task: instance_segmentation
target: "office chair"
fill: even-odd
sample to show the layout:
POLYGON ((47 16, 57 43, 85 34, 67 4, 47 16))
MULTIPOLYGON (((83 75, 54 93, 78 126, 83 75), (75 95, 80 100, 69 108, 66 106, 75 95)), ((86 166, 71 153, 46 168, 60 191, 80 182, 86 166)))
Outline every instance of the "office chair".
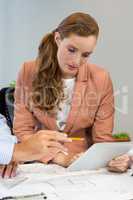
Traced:
POLYGON ((14 88, 10 87, 4 87, 6 88, 2 88, 0 91, 0 113, 5 116, 5 117, 7 121, 7 123, 11 130, 12 132, 13 124, 14 108, 14 88))

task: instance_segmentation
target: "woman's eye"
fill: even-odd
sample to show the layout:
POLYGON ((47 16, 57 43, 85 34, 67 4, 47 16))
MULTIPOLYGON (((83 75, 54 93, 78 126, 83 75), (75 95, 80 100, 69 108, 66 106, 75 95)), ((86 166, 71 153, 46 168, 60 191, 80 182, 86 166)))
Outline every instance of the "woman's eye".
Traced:
POLYGON ((87 53, 82 55, 84 56, 82 57, 86 58, 90 56, 90 55, 91 54, 87 53))
POLYGON ((75 51, 75 49, 73 48, 69 48, 68 51, 72 53, 76 52, 75 51))

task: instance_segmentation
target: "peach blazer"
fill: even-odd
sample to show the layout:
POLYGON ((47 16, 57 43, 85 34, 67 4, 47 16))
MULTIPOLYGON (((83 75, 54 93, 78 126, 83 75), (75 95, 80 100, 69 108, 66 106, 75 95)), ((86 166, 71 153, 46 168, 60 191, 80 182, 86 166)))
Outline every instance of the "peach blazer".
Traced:
MULTIPOLYGON (((112 133, 114 118, 114 102, 112 82, 107 71, 93 64, 86 64, 81 66, 78 73, 74 90, 71 107, 64 130, 64 132, 69 134, 72 137, 78 136, 85 137, 87 140, 86 148, 95 142, 114 141, 112 137, 112 133)), ((31 111, 28 106, 28 98, 31 92, 32 81, 36 73, 37 69, 35 61, 30 61, 24 63, 19 73, 15 91, 15 99, 14 122, 14 132, 19 139, 22 140, 27 136, 30 136, 38 130, 42 129, 53 130, 58 130, 56 123, 56 116, 50 116, 46 113, 40 109, 34 108, 31 111)))

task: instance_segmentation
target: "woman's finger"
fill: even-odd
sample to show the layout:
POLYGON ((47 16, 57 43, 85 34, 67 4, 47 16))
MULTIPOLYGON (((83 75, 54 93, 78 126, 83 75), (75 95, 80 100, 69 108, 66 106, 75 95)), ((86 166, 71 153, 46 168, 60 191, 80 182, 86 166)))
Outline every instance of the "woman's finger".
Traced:
POLYGON ((42 162, 46 164, 54 158, 55 158, 55 157, 60 151, 60 149, 54 148, 50 148, 48 154, 39 160, 42 162))
POLYGON ((58 133, 54 133, 56 134, 51 134, 47 135, 49 134, 43 136, 46 140, 50 140, 62 142, 71 142, 73 141, 69 138, 68 138, 66 134, 58 133))
POLYGON ((67 152, 68 150, 66 147, 57 142, 52 141, 51 140, 48 144, 49 149, 50 147, 59 149, 60 151, 67 152))
POLYGON ((127 170, 129 166, 128 162, 121 163, 121 162, 116 161, 114 162, 110 162, 108 166, 109 171, 118 172, 123 172, 127 171, 127 170))

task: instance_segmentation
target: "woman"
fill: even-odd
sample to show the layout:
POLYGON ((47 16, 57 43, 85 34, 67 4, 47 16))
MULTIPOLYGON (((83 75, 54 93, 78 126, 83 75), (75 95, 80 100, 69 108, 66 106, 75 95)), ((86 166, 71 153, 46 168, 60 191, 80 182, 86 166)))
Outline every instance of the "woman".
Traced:
POLYGON ((46 163, 50 161, 63 166, 68 166, 75 156, 80 153, 85 151, 93 142, 115 141, 112 137, 112 133, 114 117, 114 103, 112 83, 108 73, 103 69, 95 65, 89 63, 89 58, 94 50, 98 39, 99 29, 97 22, 90 15, 83 13, 73 13, 62 21, 56 29, 50 33, 44 36, 40 44, 37 58, 35 61, 25 62, 19 74, 16 86, 15 95, 14 130, 17 137, 22 141, 28 138, 39 130, 43 130, 44 134, 46 130, 50 133, 54 130, 68 134, 69 137, 80 137, 82 140, 70 142, 72 144, 64 144, 68 149, 68 155, 56 152, 51 155, 48 154, 47 159, 44 157, 40 160, 46 163))

